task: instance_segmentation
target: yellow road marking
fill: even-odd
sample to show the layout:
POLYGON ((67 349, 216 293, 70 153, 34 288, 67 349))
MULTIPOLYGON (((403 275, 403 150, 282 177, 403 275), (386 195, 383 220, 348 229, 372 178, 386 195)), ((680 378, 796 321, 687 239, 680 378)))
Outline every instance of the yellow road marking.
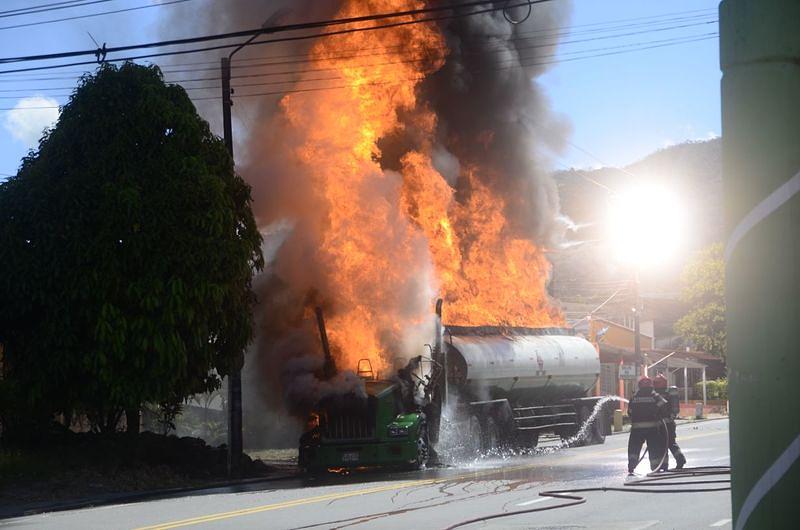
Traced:
MULTIPOLYGON (((134 530, 165 530, 221 520, 241 516, 316 503, 341 499, 393 490, 399 490, 417 486, 428 485, 460 480, 471 477, 475 478, 534 468, 541 463, 538 462, 527 464, 461 474, 447 477, 402 482, 388 485, 345 492, 329 494, 287 501, 227 512, 223 512, 138 528, 134 530)), ((600 455, 623 451, 625 447, 572 455, 572 460, 579 459, 593 458, 600 455)), ((689 440, 728 433, 728 430, 680 437, 681 441, 689 440)))
POLYGON ((402 489, 417 485, 423 485, 433 483, 435 479, 413 481, 340 493, 336 493, 266 505, 245 509, 208 515, 161 524, 138 528, 137 530, 164 530, 235 517, 268 511, 293 507, 308 504, 327 501, 397 489, 402 489))

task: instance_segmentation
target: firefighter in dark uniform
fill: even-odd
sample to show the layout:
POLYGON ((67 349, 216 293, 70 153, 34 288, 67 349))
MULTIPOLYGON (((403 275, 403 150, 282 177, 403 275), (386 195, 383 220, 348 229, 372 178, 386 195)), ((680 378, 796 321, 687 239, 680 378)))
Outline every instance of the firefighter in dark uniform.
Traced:
POLYGON ((629 402, 629 414, 631 422, 631 428, 628 446, 628 473, 633 474, 639 460, 642 446, 646 441, 648 450, 651 470, 654 471, 659 468, 665 457, 666 450, 662 419, 664 415, 664 411, 668 404, 666 400, 654 391, 652 378, 645 376, 638 381, 638 389, 629 402))
MULTIPOLYGON (((665 408, 664 419, 667 437, 667 447, 672 454, 676 462, 676 469, 682 469, 686 463, 686 459, 676 441, 676 428, 675 419, 679 412, 679 403, 678 396, 674 393, 669 392, 667 379, 661 374, 659 374, 653 379, 655 391, 667 401, 669 406, 665 408)), ((667 454, 661 466, 661 470, 668 470, 669 458, 667 454)))

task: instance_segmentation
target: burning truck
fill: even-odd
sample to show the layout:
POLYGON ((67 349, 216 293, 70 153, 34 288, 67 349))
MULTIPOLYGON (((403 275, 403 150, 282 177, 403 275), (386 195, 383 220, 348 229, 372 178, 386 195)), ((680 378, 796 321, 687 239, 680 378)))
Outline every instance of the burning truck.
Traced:
MULTIPOLYGON (((568 25, 569 2, 540 2, 532 15, 512 25, 501 1, 485 6, 461 4, 445 16, 428 19, 422 11, 439 3, 426 0, 275 1, 293 8, 287 23, 409 12, 398 24, 371 20, 346 25, 346 31, 284 44, 273 62, 254 52, 247 76, 276 76, 275 100, 255 99, 248 118, 247 163, 241 169, 251 189, 253 212, 265 237, 265 270, 254 283, 257 328, 253 349, 266 403, 296 418, 311 417, 301 444, 301 464, 310 469, 392 464, 421 466, 441 444, 439 432, 455 418, 485 448, 507 445, 533 447, 543 431, 570 437, 597 399, 588 397, 600 370, 592 345, 562 328, 564 317, 546 289, 551 268, 546 254, 564 239, 557 186, 547 167, 564 146, 570 124, 551 110, 539 79, 557 50, 558 41, 547 30, 568 25), (323 343, 328 361, 322 370, 316 337, 306 313, 319 304, 327 308, 330 340, 323 343), (447 303, 447 325, 436 330, 430 302, 440 295, 447 303), (274 68, 293 56, 303 68, 274 68), (417 358, 426 341, 432 343, 430 354, 417 358), (405 359, 402 368, 395 365, 394 356, 405 359)), ((205 11, 209 28, 228 20, 242 28, 263 14, 264 2, 244 1, 205 11)), ((592 431, 590 441, 600 441, 604 426, 592 431)))
MULTIPOLYGON (((359 375, 365 379, 365 396, 351 394, 329 398, 319 403, 300 442, 299 464, 308 471, 377 466, 424 467, 434 454, 439 438, 443 408, 447 405, 457 423, 465 427, 467 438, 475 440, 474 449, 483 452, 501 448, 534 449, 541 433, 554 433, 571 444, 603 444, 611 422, 610 410, 603 406, 604 396, 592 396, 600 374, 599 354, 593 345, 567 328, 539 328, 483 326, 440 326, 430 357, 415 357, 390 380, 376 380, 366 358, 359 363, 359 375), (599 414, 592 414, 597 405, 601 407, 599 414)), ((328 348, 324 322, 317 313, 326 359, 326 370, 329 376, 336 371, 328 348)), ((441 299, 437 304, 437 315, 441 318, 441 299)))

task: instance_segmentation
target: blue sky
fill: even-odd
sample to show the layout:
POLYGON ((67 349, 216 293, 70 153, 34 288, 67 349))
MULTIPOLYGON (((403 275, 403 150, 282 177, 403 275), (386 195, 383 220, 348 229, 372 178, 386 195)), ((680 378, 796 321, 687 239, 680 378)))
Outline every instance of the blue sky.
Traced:
MULTIPOLYGON (((665 145, 720 135, 720 80, 718 39, 713 39, 622 54, 557 64, 541 79, 556 111, 568 117, 573 129, 568 148, 561 161, 566 166, 588 167, 604 164, 618 165, 630 163, 665 145), (581 148, 595 156, 588 156, 581 148)), ((575 50, 714 33, 718 30, 717 24, 698 24, 716 19, 717 0, 575 0, 571 25, 576 26, 611 20, 618 20, 697 10, 709 10, 691 16, 710 15, 696 20, 676 21, 668 26, 697 24, 690 27, 630 36, 625 38, 562 46, 560 52, 564 58, 575 50)), ((634 27, 625 33, 643 31, 634 27)))
MULTIPOLYGON (((718 40, 711 39, 633 52, 557 63, 540 80, 556 111, 567 118, 572 127, 568 146, 558 161, 561 166, 584 167, 627 164, 669 144, 709 137, 720 134, 720 116, 718 40)), ((632 49, 660 41, 707 34, 717 31, 714 21, 718 0, 574 0, 570 23, 574 33, 562 40, 583 42, 562 45, 558 51, 561 60, 632 49), (613 33, 639 33, 623 37, 606 38, 610 33, 599 32, 594 24, 620 21, 613 33), (659 16, 680 20, 649 26, 622 27, 649 21, 639 18, 659 16), (671 13, 691 12, 683 15, 665 16, 671 13)), ((88 32, 101 44, 120 45, 164 38, 159 21, 174 9, 201 9, 204 3, 239 0, 192 0, 185 5, 164 5, 134 11, 22 28, 5 28, 11 25, 161 3, 168 0, 112 0, 100 4, 39 14, 0 18, 0 55, 5 57, 94 47, 88 32)), ((6 110, 20 105, 49 106, 48 100, 22 100, 31 97, 48 97, 62 105, 67 98, 57 96, 70 91, 53 89, 74 86, 81 68, 71 68, 26 74, 0 74, 0 126, 0 180, 15 172, 43 126, 57 114, 53 109, 12 112, 6 110)), ((48 3, 44 0, 3 0, 0 11, 48 3)))

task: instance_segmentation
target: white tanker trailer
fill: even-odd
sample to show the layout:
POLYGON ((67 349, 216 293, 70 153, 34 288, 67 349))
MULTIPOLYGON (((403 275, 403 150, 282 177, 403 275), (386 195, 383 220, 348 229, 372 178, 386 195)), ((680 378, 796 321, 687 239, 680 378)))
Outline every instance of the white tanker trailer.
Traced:
MULTIPOLYGON (((591 415, 596 404, 605 397, 593 395, 600 376, 599 353, 593 345, 567 328, 550 328, 445 326, 433 351, 435 364, 440 367, 428 412, 432 441, 436 441, 442 405, 447 405, 457 421, 470 423, 470 429, 480 440, 482 450, 505 446, 527 448, 536 447, 540 433, 552 432, 566 440, 572 438, 591 415)), ((573 442, 577 444, 603 443, 611 425, 611 406, 602 408, 586 431, 586 436, 573 442)))
MULTIPOLYGON (((574 437, 603 397, 592 395, 600 375, 599 355, 592 344, 565 328, 481 327, 445 326, 439 324, 431 358, 415 357, 388 380, 376 380, 370 370, 358 370, 365 380, 366 395, 335 395, 321 400, 309 417, 309 428, 300 439, 299 465, 309 471, 369 466, 423 466, 438 443, 443 409, 462 436, 474 449, 484 451, 502 447, 534 448, 542 432, 556 433, 571 444, 603 443, 610 426, 610 406, 595 416, 584 437, 574 437)), ((322 313, 318 308, 317 315, 325 361, 320 378, 329 379, 337 372, 329 348, 322 313)), ((441 323, 441 304, 437 303, 437 322, 441 323)))

